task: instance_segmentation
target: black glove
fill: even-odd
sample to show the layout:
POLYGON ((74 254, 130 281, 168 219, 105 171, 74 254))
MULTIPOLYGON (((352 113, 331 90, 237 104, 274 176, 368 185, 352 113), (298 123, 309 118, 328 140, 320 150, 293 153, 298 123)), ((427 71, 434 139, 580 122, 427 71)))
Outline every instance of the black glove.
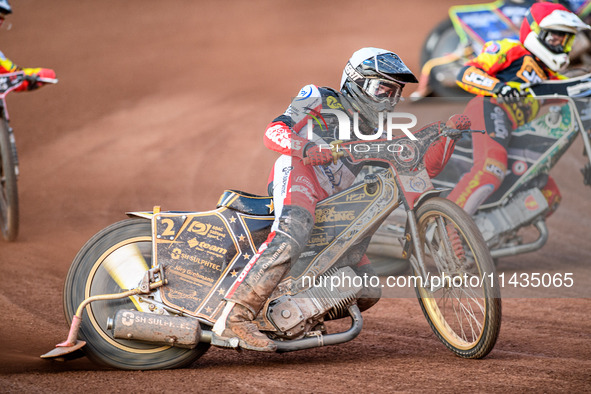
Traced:
POLYGON ((507 84, 503 83, 499 83, 493 88, 493 92, 499 100, 501 102, 510 104, 517 103, 521 99, 521 95, 518 89, 507 84))

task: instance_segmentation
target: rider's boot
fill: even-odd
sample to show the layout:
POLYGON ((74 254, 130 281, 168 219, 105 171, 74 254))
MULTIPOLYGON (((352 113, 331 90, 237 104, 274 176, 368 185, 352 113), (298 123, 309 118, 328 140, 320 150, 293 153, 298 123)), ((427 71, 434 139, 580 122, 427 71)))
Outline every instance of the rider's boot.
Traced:
POLYGON ((260 254, 255 255, 245 268, 249 270, 242 282, 238 283, 231 289, 227 298, 229 302, 223 314, 227 314, 224 327, 218 327, 219 336, 223 339, 237 337, 240 342, 240 347, 251 350, 264 351, 276 351, 276 345, 264 334, 259 331, 256 325, 252 322, 256 317, 278 284, 289 270, 291 261, 297 259, 302 249, 306 244, 314 223, 314 219, 311 213, 304 209, 297 206, 288 206, 283 209, 277 230, 273 231, 259 250, 260 254))
POLYGON ((261 351, 276 351, 276 344, 264 334, 259 331, 257 327, 252 321, 255 317, 253 313, 246 307, 240 304, 229 304, 231 308, 226 319, 226 325, 220 336, 221 339, 238 338, 240 347, 250 350, 261 351))

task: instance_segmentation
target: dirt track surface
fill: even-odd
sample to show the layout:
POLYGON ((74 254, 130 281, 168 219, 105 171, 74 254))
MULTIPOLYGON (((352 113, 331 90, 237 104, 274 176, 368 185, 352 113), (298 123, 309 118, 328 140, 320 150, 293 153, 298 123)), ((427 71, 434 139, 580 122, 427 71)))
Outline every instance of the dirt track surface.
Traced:
MULTIPOLYGON (((485 360, 463 360, 452 355, 432 334, 415 299, 385 299, 365 314, 364 329, 358 338, 344 345, 281 355, 268 355, 212 349, 189 368, 174 371, 130 372, 103 369, 84 358, 65 363, 48 362, 38 358, 68 335, 62 309, 62 286, 71 260, 86 240, 106 225, 125 218, 125 211, 150 210, 155 204, 167 209, 210 210, 225 187, 264 194, 267 174, 275 155, 262 146, 262 132, 267 123, 282 111, 301 86, 310 83, 337 87, 346 58, 361 46, 387 47, 400 54, 413 71, 418 72, 419 48, 428 31, 443 18, 451 1, 394 2, 390 1, 358 2, 278 1, 230 2, 110 0, 94 2, 14 0, 13 30, 0 32, 3 52, 19 65, 54 67, 61 82, 29 94, 10 94, 8 104, 20 154, 21 233, 16 243, 0 242, 1 285, 0 290, 0 392, 79 392, 246 391, 250 392, 457 391, 591 391, 590 298, 506 299, 503 304, 503 324, 496 348, 485 360)), ((536 267, 584 267, 591 262, 591 191, 582 185, 579 169, 583 160, 580 147, 570 150, 554 172, 563 194, 563 204, 549 223, 551 239, 541 252, 500 261, 499 270, 510 272, 536 272, 536 267)))

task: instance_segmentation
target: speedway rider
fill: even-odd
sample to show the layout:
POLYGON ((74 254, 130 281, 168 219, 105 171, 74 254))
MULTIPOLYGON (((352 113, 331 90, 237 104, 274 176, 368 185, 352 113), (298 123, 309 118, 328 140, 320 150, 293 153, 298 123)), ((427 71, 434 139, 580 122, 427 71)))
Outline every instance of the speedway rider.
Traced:
MULTIPOLYGON (((317 202, 349 187, 362 168, 341 157, 335 164, 328 144, 337 138, 337 116, 327 115, 319 116, 323 108, 344 111, 352 120, 354 112, 359 114, 359 129, 361 133, 374 135, 378 129, 379 113, 391 111, 399 100, 405 83, 417 83, 416 78, 399 57, 390 51, 374 48, 363 48, 352 55, 343 72, 340 91, 313 85, 304 86, 286 111, 270 123, 264 135, 264 143, 268 148, 281 154, 276 162, 270 177, 276 218, 269 235, 226 295, 227 304, 214 328, 214 334, 223 341, 237 336, 241 348, 262 351, 274 351, 277 347, 265 334, 261 333, 253 322, 266 301, 290 268, 290 261, 296 261, 302 249, 307 243, 315 221, 315 209, 317 202), (308 120, 313 118, 327 121, 311 122, 314 126, 312 139, 308 139, 308 120)), ((442 138, 432 146, 427 163, 428 171, 433 175, 440 171, 453 150, 453 140, 442 138)), ((376 275, 365 254, 369 238, 353 251, 347 253, 345 264, 352 266, 358 275, 376 275)), ((362 311, 369 308, 379 300, 382 291, 378 287, 363 289, 357 304, 362 311)))
MULTIPOLYGON (((559 3, 534 3, 528 11, 522 23, 520 33, 520 41, 505 39, 486 43, 478 56, 464 65, 457 78, 458 85, 467 91, 479 95, 469 102, 464 112, 471 120, 473 129, 487 130, 487 134, 472 134, 473 154, 473 165, 470 171, 463 176, 448 197, 471 214, 501 185, 507 170, 507 149, 511 136, 512 130, 532 120, 538 113, 538 102, 530 97, 523 98, 519 88, 522 83, 533 83, 549 79, 567 79, 558 72, 569 64, 568 54, 578 30, 591 29, 575 15, 559 3)), ((560 193, 553 179, 549 177, 542 191, 553 213, 560 201, 560 193)))
MULTIPOLYGON (((9 73, 19 71, 23 71, 27 76, 52 79, 56 78, 55 70, 44 68, 23 68, 16 65, 4 56, 4 55, 0 50, 0 74, 9 73)), ((0 26, 2 25, 7 15, 12 13, 12 9, 8 1, 9 0, 0 0, 0 26)), ((14 91, 19 91, 32 90, 40 87, 44 84, 41 81, 33 82, 26 80, 14 91)))

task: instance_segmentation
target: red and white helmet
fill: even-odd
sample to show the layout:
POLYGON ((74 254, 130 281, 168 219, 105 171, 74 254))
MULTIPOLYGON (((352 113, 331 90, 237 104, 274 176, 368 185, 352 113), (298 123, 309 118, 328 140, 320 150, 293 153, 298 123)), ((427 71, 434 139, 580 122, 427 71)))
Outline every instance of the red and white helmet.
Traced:
POLYGON ((557 71, 569 64, 568 52, 570 52, 577 31, 591 29, 591 27, 583 22, 577 15, 568 10, 562 5, 554 3, 543 2, 533 4, 526 14, 521 26, 520 35, 520 40, 525 47, 553 71, 557 71))

